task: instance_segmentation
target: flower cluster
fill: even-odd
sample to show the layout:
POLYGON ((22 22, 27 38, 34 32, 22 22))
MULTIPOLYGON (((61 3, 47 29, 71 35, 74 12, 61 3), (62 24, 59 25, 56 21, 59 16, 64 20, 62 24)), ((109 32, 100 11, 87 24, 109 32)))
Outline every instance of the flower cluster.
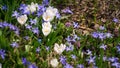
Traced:
POLYGON ((101 39, 102 40, 103 40, 107 38, 112 38, 112 34, 110 33, 97 32, 93 32, 92 35, 92 37, 101 39))
POLYGON ((14 31, 15 34, 19 35, 19 28, 18 27, 13 25, 6 22, 0 22, 0 28, 8 28, 13 31, 14 31))
MULTIPOLYGON (((19 66, 21 68, 73 68, 110 68, 114 67, 116 68, 120 68, 120 43, 119 45, 120 41, 119 29, 118 32, 118 36, 116 37, 117 36, 111 30, 107 30, 112 27, 109 27, 108 29, 108 25, 114 24, 115 30, 112 30, 114 31, 120 28, 115 26, 117 25, 115 24, 119 24, 119 17, 114 17, 114 18, 110 24, 105 23, 100 25, 97 30, 96 23, 95 24, 95 30, 90 28, 81 28, 84 22, 87 22, 83 20, 85 20, 87 15, 84 16, 84 12, 80 17, 80 21, 83 23, 79 23, 79 21, 72 21, 69 19, 74 13, 78 14, 78 12, 73 12, 74 9, 70 9, 70 7, 68 7, 64 9, 59 12, 59 10, 60 9, 54 8, 59 6, 57 6, 53 7, 55 3, 51 4, 54 1, 50 0, 45 0, 38 2, 37 0, 33 2, 30 2, 33 0, 27 1, 23 0, 18 2, 21 2, 19 3, 14 4, 14 3, 18 1, 14 1, 11 3, 12 1, 10 3, 14 5, 9 5, 9 3, 9 1, 7 5, 0 5, 0 14, 2 18, 0 20, 0 49, 0 65, 1 65, 5 68, 9 67, 10 68, 15 68, 19 66), (91 33, 85 34, 83 34, 84 30, 91 33), (89 31, 94 31, 92 33, 89 31), (9 16, 11 17, 6 17, 9 16)), ((54 3, 60 2, 58 3, 63 3, 64 1, 65 0, 61 1, 58 0, 54 3)), ((92 16, 98 15, 95 13, 94 12, 95 15, 92 16)), ((83 3, 82 0, 81 3, 83 3)), ((64 5, 63 8, 65 7, 64 5)))

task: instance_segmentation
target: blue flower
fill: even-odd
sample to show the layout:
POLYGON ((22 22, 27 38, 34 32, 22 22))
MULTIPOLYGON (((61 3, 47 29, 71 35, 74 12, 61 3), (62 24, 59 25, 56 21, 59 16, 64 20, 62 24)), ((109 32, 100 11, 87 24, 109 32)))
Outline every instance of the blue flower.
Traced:
POLYGON ((50 47, 49 46, 45 46, 46 50, 49 51, 50 49, 50 47))
POLYGON ((69 7, 66 8, 61 11, 64 13, 68 13, 73 14, 73 13, 70 9, 69 7))
POLYGON ((30 10, 29 12, 28 7, 26 4, 20 4, 20 8, 19 9, 22 14, 30 14, 30 10))
POLYGON ((32 26, 30 25, 26 25, 26 29, 27 29, 31 30, 32 26))
POLYGON ((25 36, 24 39, 29 40, 29 36, 25 36))
POLYGON ((12 15, 12 16, 16 18, 19 17, 19 13, 16 11, 14 11, 12 15))
POLYGON ((59 58, 61 63, 64 65, 66 65, 66 60, 67 60, 65 56, 60 56, 60 58, 59 58))
POLYGON ((38 47, 37 49, 36 47, 36 52, 39 53, 40 51, 40 47, 38 47))
POLYGON ((0 49, 0 55, 2 59, 5 59, 6 54, 5 51, 6 50, 0 49))
POLYGON ((88 55, 92 55, 92 51, 91 51, 88 49, 86 53, 88 55))
POLYGON ((46 6, 47 5, 49 5, 49 0, 43 0, 42 3, 42 4, 46 6))
POLYGON ((73 26, 74 28, 78 28, 79 26, 80 25, 76 22, 73 22, 73 26))
POLYGON ((116 62, 115 62, 110 65, 117 67, 115 68, 120 68, 120 63, 116 62))
POLYGON ((120 59, 116 57, 111 57, 107 59, 109 60, 108 61, 112 62, 116 62, 120 59))
POLYGON ((103 44, 99 47, 101 48, 105 50, 106 50, 107 46, 103 44))
POLYGON ((105 56, 103 56, 103 61, 106 61, 107 59, 107 57, 105 56))
POLYGON ((42 13, 46 11, 46 7, 43 5, 38 5, 38 12, 42 12, 42 13))
POLYGON ((74 45, 73 45, 70 43, 67 44, 70 45, 66 47, 66 51, 73 51, 74 49, 74 45))
POLYGON ((29 60, 28 62, 26 58, 22 58, 22 64, 27 65, 31 64, 30 63, 29 60))
POLYGON ((33 28, 32 31, 33 33, 38 35, 39 34, 39 30, 37 26, 36 28, 33 28))
POLYGON ((118 23, 120 21, 116 18, 113 18, 113 22, 118 23))
POLYGON ((117 45, 116 48, 117 48, 117 52, 119 52, 120 54, 120 45, 117 45))
POLYGON ((104 26, 100 26, 99 29, 101 30, 105 30, 105 27, 104 26))
POLYGON ((57 19, 60 19, 61 17, 60 13, 57 13, 56 16, 57 19))
POLYGON ((27 67, 30 68, 38 68, 35 64, 31 64, 27 67))
POLYGON ((73 55, 72 53, 71 57, 72 59, 76 59, 76 55, 73 55))
POLYGON ((12 42, 10 45, 14 48, 19 46, 17 42, 12 42))
POLYGON ((66 64, 64 67, 65 68, 73 68, 73 66, 67 63, 66 64))
POLYGON ((95 55, 94 57, 91 56, 87 59, 85 60, 88 61, 88 64, 93 63, 94 65, 95 61, 95 57, 96 59, 95 55))
POLYGON ((93 32, 92 35, 92 37, 97 38, 99 37, 98 32, 93 32))
POLYGON ((37 17, 40 17, 43 13, 43 11, 37 11, 37 15, 36 13, 37 17))
POLYGON ((6 5, 3 5, 1 9, 3 10, 7 10, 8 9, 6 5))
POLYGON ((103 40, 103 39, 107 38, 106 37, 105 33, 99 33, 98 36, 99 34, 99 39, 103 40))
POLYGON ((36 19, 30 19, 30 23, 36 25, 37 21, 36 19))

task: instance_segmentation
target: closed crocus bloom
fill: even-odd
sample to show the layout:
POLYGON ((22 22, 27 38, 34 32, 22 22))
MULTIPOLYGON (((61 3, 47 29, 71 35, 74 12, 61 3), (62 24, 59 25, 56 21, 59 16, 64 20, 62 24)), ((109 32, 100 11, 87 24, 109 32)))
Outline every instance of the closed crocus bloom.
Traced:
POLYGON ((50 13, 44 12, 42 16, 44 21, 52 21, 54 18, 54 16, 50 13))
POLYGON ((46 10, 46 12, 44 12, 42 18, 43 16, 44 21, 52 21, 57 13, 59 11, 57 9, 52 7, 48 7, 46 10))
POLYGON ((48 27, 46 28, 51 28, 53 26, 49 23, 51 22, 44 22, 42 25, 43 28, 48 27))
POLYGON ((38 4, 36 2, 35 5, 32 1, 31 5, 28 5, 28 7, 31 13, 35 12, 37 10, 38 4))
POLYGON ((47 36, 51 31, 52 24, 51 26, 50 22, 46 22, 42 24, 42 31, 45 37, 46 36, 47 36))
POLYGON ((47 14, 48 13, 51 13, 49 14, 55 16, 58 12, 58 10, 57 9, 50 6, 46 9, 47 14))
POLYGON ((42 31, 44 35, 45 36, 49 35, 50 31, 51 33, 51 28, 50 28, 44 27, 46 28, 42 28, 42 31))
POLYGON ((59 63, 57 59, 55 58, 50 61, 51 66, 55 68, 56 67, 57 67, 59 63))
POLYGON ((61 53, 65 50, 66 46, 67 45, 61 44, 62 45, 58 45, 56 42, 54 46, 54 51, 59 54, 63 54, 61 53))
POLYGON ((25 22, 26 22, 28 18, 27 15, 22 15, 18 17, 17 20, 21 25, 25 24, 25 22))

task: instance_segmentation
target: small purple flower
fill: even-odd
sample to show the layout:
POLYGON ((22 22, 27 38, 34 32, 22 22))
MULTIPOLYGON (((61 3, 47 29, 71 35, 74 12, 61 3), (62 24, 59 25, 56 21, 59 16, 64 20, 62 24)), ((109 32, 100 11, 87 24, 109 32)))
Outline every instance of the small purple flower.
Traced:
POLYGON ((71 57, 72 59, 76 59, 76 55, 73 55, 72 53, 71 57))
POLYGON ((78 64, 76 68, 84 68, 84 65, 80 64, 79 65, 78 64))
POLYGON ((47 5, 49 5, 49 0, 43 0, 42 3, 42 4, 46 6, 47 5))
POLYGON ((86 53, 88 55, 92 55, 92 51, 91 51, 88 49, 86 53))
POLYGON ((23 37, 27 40, 29 40, 30 37, 28 36, 23 37))
POLYGON ((6 5, 3 5, 1 9, 3 10, 7 10, 8 9, 6 5))
POLYGON ((117 52, 119 52, 120 54, 120 45, 117 45, 116 48, 117 48, 117 52))
POLYGON ((103 44, 99 47, 101 48, 105 50, 106 50, 107 46, 103 44))
POLYGON ((66 65, 66 60, 67 60, 65 56, 60 56, 60 58, 59 58, 61 63, 64 65, 66 65))
POLYGON ((100 26, 99 29, 101 30, 105 30, 105 27, 104 26, 100 26))
POLYGON ((57 13, 56 16, 57 19, 60 19, 61 17, 60 13, 57 13))
POLYGON ((85 60, 88 61, 89 64, 92 63, 94 64, 96 56, 95 58, 95 56, 93 57, 91 56, 87 59, 85 60))
POLYGON ((103 61, 106 61, 107 59, 107 57, 105 56, 103 56, 103 61))
POLYGON ((50 49, 50 47, 49 46, 45 46, 46 50, 49 51, 50 49))
POLYGON ((113 18, 113 22, 118 23, 120 21, 116 18, 113 18))
POLYGON ((19 13, 16 11, 14 11, 12 15, 12 17, 16 17, 15 18, 19 17, 19 13))
POLYGON ((73 14, 73 13, 70 9, 69 7, 66 8, 61 11, 64 13, 68 13, 73 14))
POLYGON ((21 4, 19 9, 22 14, 30 14, 30 12, 27 5, 25 4, 21 4))
POLYGON ((17 35, 21 34, 19 32, 19 31, 20 30, 16 30, 13 32, 17 35))
POLYGON ((6 54, 5 51, 6 50, 0 49, 0 55, 2 59, 5 59, 6 54))
POLYGON ((31 64, 27 67, 30 68, 38 68, 35 64, 31 64))
POLYGON ((11 30, 16 30, 18 28, 14 26, 15 25, 9 24, 8 25, 11 30))
POLYGON ((71 36, 67 36, 66 40, 68 41, 66 42, 71 42, 72 40, 71 36))
POLYGON ((6 22, 4 22, 2 23, 4 27, 8 27, 9 24, 6 22))
POLYGON ((36 25, 37 21, 36 19, 30 19, 30 23, 36 25))
POLYGON ((39 30, 37 26, 36 28, 33 28, 32 31, 33 33, 38 35, 39 34, 39 30))
POLYGON ((26 28, 30 30, 31 30, 32 26, 30 25, 26 25, 26 28))
POLYGON ((100 38, 103 42, 103 39, 107 38, 106 37, 105 33, 99 33, 98 36, 99 34, 99 40, 100 38))
POLYGON ((80 25, 76 22, 73 22, 73 26, 74 28, 78 28, 79 26, 80 25))
POLYGON ((107 59, 109 60, 108 61, 112 62, 116 62, 120 59, 116 57, 111 57, 107 59))
POLYGON ((0 27, 3 28, 4 27, 2 22, 0 22, 0 27))
POLYGON ((28 6, 25 4, 20 4, 19 10, 23 10, 24 8, 24 7, 28 6))
POLYGON ((40 17, 43 13, 43 11, 37 11, 37 15, 36 13, 37 17, 40 17))
POLYGON ((30 63, 29 60, 28 62, 26 58, 22 58, 22 64, 27 65, 31 64, 30 63))
POLYGON ((108 38, 112 38, 112 34, 110 33, 105 33, 106 37, 108 38))
POLYGON ((39 53, 40 51, 40 47, 38 47, 37 49, 36 47, 36 52, 39 53))
POLYGON ((17 42, 12 42, 10 45, 14 48, 19 46, 17 42))
POLYGON ((38 13, 39 11, 43 13, 44 12, 46 11, 46 7, 43 5, 38 5, 38 13))
POLYGON ((112 66, 115 66, 116 68, 120 68, 120 63, 116 62, 112 63, 112 66))
POLYGON ((92 37, 97 38, 99 37, 98 32, 93 32, 92 35, 92 37))
POLYGON ((64 67, 65 68, 73 68, 73 66, 67 63, 66 64, 64 67))
POLYGON ((66 47, 66 51, 73 51, 74 49, 74 44, 73 46, 70 42, 69 44, 70 45, 66 47))
POLYGON ((75 33, 73 36, 73 39, 77 40, 75 39, 80 40, 80 39, 75 33))

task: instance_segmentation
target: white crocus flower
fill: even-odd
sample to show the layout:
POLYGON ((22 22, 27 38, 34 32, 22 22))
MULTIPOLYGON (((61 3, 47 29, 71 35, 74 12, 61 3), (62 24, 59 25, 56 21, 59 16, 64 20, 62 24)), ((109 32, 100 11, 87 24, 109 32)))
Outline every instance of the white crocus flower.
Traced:
POLYGON ((57 67, 59 63, 57 59, 55 58, 50 61, 51 66, 55 68, 56 67, 57 67))
POLYGON ((42 18, 43 16, 44 21, 52 21, 57 13, 58 13, 58 10, 55 8, 49 6, 46 10, 46 12, 44 12, 42 18))
POLYGON ((42 25, 42 31, 45 37, 46 36, 51 32, 52 24, 51 26, 50 22, 44 22, 42 25))
POLYGON ((58 45, 56 42, 54 46, 54 51, 59 54, 63 54, 61 53, 65 50, 66 46, 67 45, 61 44, 62 45, 58 45))
POLYGON ((31 13, 35 12, 37 10, 38 4, 36 2, 35 5, 32 1, 31 5, 28 5, 28 7, 31 13))
POLYGON ((25 22, 26 22, 28 18, 27 15, 22 15, 18 17, 17 20, 21 25, 25 24, 25 22))

